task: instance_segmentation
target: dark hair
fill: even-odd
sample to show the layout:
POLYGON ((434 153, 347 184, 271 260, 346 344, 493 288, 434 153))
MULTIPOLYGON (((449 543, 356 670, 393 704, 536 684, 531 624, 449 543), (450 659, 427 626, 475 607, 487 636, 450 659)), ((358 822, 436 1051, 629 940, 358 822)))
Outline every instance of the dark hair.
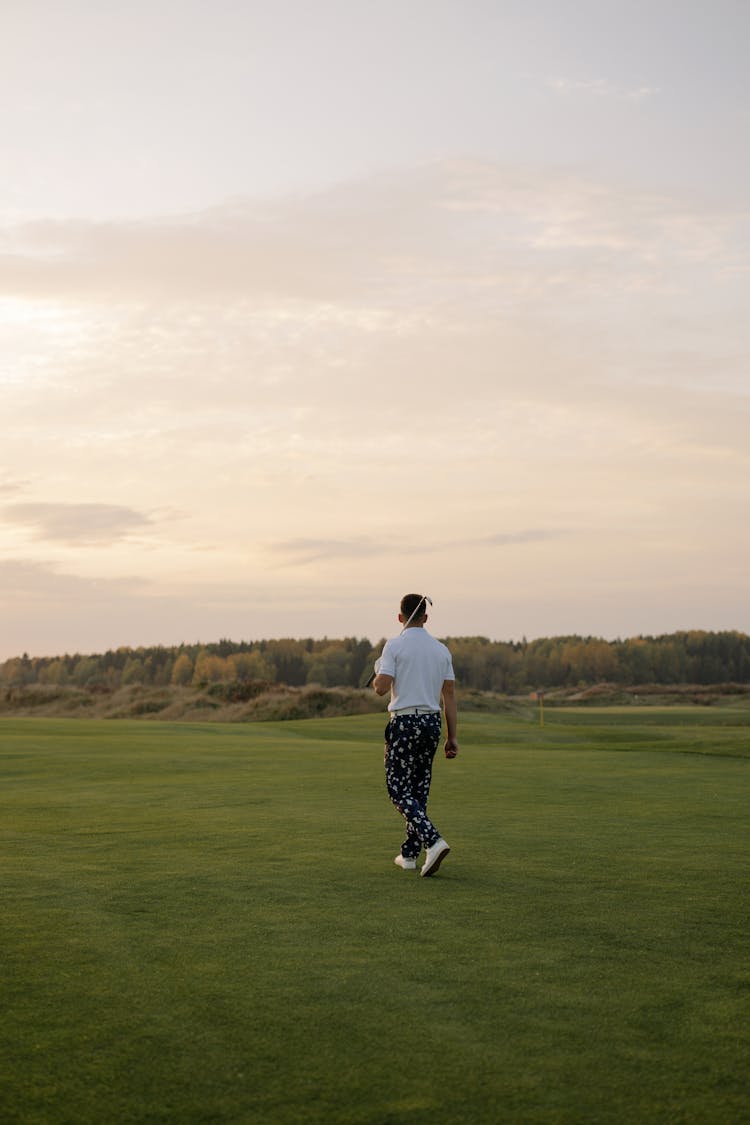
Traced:
POLYGON ((400 612, 407 620, 414 615, 413 620, 417 620, 426 615, 427 609, 427 604, 425 595, 411 593, 404 596, 401 601, 400 606, 400 612))

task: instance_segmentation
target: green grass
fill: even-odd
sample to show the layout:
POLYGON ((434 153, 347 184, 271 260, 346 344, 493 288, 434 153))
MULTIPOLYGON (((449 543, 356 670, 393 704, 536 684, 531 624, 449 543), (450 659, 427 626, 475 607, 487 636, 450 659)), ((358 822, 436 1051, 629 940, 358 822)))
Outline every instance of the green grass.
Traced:
POLYGON ((381 716, 246 726, 18 719, 0 722, 1 941, 0 1118, 5 1125, 43 1123, 417 1123, 737 1122, 750 1120, 750 962, 748 958, 748 799, 750 795, 750 713, 740 711, 628 709, 548 712, 543 730, 527 718, 466 715, 462 725, 462 755, 454 762, 438 760, 430 808, 454 850, 436 878, 423 880, 392 865, 402 828, 383 791, 381 716))

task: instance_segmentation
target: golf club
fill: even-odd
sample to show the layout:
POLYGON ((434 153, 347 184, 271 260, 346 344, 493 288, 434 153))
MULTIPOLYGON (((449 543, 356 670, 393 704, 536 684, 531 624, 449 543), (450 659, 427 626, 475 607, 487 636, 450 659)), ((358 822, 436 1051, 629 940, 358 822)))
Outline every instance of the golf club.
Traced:
MULTIPOLYGON (((426 610, 428 602, 432 607, 432 599, 426 595, 422 595, 414 610, 402 628, 400 635, 408 628, 423 606, 426 610)), ((374 669, 364 686, 366 688, 371 686, 377 673, 374 669)))

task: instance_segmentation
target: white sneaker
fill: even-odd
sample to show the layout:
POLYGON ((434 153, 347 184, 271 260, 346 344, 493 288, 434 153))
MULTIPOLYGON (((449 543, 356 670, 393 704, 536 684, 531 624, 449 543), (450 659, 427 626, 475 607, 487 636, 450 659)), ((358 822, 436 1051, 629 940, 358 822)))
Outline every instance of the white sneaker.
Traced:
POLYGON ((439 838, 434 845, 426 850, 425 862, 421 869, 421 876, 430 876, 436 873, 441 863, 451 850, 445 839, 439 838))
POLYGON ((400 854, 394 858, 394 863, 405 870, 416 870, 416 859, 407 858, 400 854))

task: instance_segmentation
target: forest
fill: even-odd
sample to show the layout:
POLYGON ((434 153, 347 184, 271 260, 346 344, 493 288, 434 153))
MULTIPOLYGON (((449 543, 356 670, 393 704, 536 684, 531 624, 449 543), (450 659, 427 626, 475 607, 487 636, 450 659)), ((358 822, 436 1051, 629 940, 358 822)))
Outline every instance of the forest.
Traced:
MULTIPOLYGON (((642 684, 740 684, 750 682, 750 635, 735 631, 712 632, 694 630, 665 635, 606 640, 597 637, 565 636, 516 641, 494 641, 482 636, 442 638, 452 651, 457 681, 464 688, 510 694, 605 683, 627 686, 642 684)), ((255 682, 293 686, 362 687, 383 644, 352 637, 341 639, 284 639, 234 642, 225 638, 217 642, 136 648, 122 647, 99 654, 69 654, 53 657, 16 656, 0 664, 0 684, 9 689, 34 684, 78 687, 92 691, 115 691, 126 685, 204 687, 211 685, 255 682)))

